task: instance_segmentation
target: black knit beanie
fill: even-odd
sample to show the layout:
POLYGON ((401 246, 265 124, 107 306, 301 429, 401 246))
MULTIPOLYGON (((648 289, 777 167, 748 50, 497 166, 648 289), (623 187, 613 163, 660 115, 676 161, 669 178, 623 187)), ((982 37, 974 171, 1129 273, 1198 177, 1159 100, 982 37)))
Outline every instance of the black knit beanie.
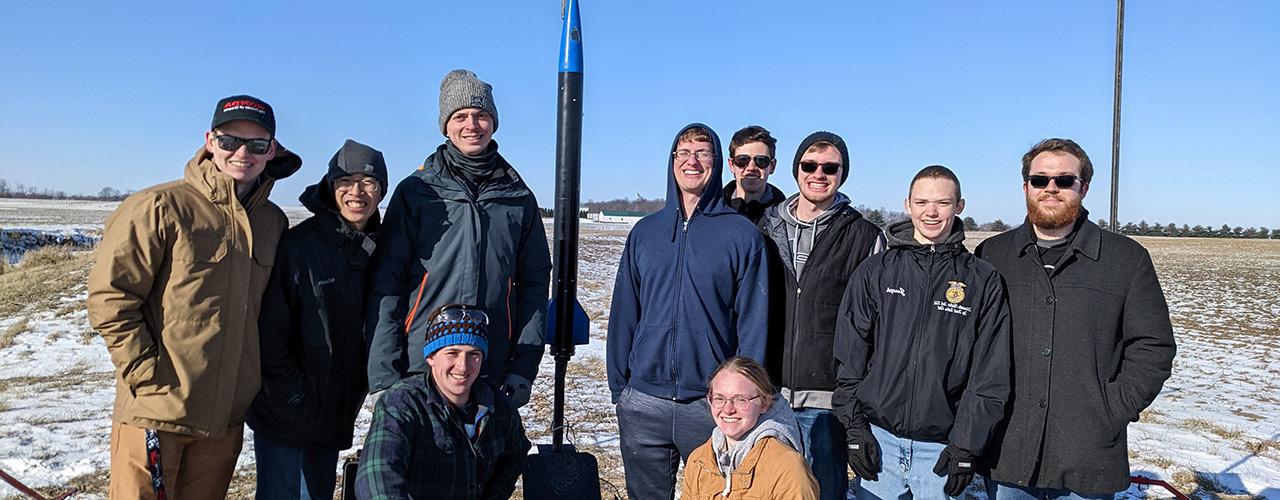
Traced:
POLYGON ((841 186, 847 179, 851 169, 850 159, 848 149, 843 139, 839 136, 833 133, 825 131, 819 131, 811 134, 802 140, 796 152, 793 163, 793 177, 798 179, 799 170, 799 166, 801 159, 810 146, 818 142, 827 142, 833 144, 841 155, 843 168, 841 172, 842 176, 840 182, 841 186))

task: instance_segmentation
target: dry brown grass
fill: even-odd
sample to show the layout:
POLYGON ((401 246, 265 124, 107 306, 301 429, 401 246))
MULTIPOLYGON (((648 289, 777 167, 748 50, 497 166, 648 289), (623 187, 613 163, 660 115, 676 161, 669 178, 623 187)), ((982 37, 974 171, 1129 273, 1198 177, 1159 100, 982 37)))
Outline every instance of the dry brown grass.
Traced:
POLYGON ((46 251, 42 249, 28 253, 22 266, 13 268, 0 276, 0 317, 11 316, 24 311, 57 309, 61 306, 60 299, 71 291, 82 288, 86 282, 89 270, 92 264, 92 254, 88 252, 69 252, 64 249, 46 251))
POLYGON ((76 254, 72 248, 64 246, 45 246, 26 252, 22 257, 21 263, 23 267, 30 266, 36 267, 56 264, 74 259, 76 254))
POLYGON ((12 346, 16 340, 16 336, 26 331, 29 327, 29 319, 24 317, 24 318, 18 320, 5 329, 3 332, 0 332, 0 348, 6 348, 12 346))
POLYGON ((1191 418, 1182 421, 1179 426, 1189 430, 1200 432, 1206 432, 1220 437, 1224 439, 1233 441, 1238 440, 1244 436, 1244 431, 1240 429, 1229 429, 1209 420, 1198 418, 1191 418))

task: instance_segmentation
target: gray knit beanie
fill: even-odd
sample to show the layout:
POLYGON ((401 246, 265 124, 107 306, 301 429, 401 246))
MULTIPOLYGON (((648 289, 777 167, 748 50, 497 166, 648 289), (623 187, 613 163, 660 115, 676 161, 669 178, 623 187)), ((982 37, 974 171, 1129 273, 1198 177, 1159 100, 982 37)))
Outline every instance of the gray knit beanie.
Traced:
POLYGON ((446 122, 456 111, 466 108, 477 108, 488 112, 492 119, 494 132, 498 127, 498 115, 493 97, 491 85, 479 79, 473 72, 463 69, 457 69, 449 72, 442 80, 440 87, 439 106, 440 112, 439 123, 442 134, 446 134, 446 122))

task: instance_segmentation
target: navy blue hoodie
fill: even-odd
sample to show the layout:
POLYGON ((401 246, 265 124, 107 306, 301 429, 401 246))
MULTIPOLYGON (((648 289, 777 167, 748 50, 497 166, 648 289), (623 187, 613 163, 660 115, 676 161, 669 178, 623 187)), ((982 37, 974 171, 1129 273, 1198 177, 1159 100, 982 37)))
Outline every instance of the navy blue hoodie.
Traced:
MULTIPOLYGON (((708 377, 722 361, 737 354, 764 362, 767 327, 767 280, 766 247, 758 228, 727 205, 718 184, 723 168, 719 138, 712 132, 714 159, 709 180, 691 217, 686 220, 681 204, 681 192, 674 178, 674 157, 669 153, 665 168, 668 185, 665 208, 640 220, 630 233, 621 257, 612 299, 607 340, 608 380, 614 403, 627 386, 655 397, 687 402, 706 396, 708 377)), ((695 123, 682 128, 671 145, 674 153, 679 136, 692 127, 711 128, 695 123)))

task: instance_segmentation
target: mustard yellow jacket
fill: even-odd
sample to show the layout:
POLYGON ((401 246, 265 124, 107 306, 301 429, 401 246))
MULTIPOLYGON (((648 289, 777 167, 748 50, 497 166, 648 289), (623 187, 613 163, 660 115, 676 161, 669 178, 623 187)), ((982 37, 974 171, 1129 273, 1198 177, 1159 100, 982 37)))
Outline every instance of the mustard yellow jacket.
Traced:
POLYGON ((275 179, 286 177, 302 164, 297 156, 278 146, 276 157, 270 161, 258 187, 242 205, 236 198, 234 180, 217 169, 203 147, 186 165, 184 178, 140 191, 126 199, 108 219, 88 282, 88 315, 92 327, 102 335, 116 369, 114 420, 134 426, 203 437, 220 437, 243 424, 244 415, 260 386, 258 323, 259 304, 273 264, 278 241, 289 222, 282 211, 267 199, 275 179))
POLYGON ((710 440, 692 452, 685 467, 681 500, 742 499, 817 500, 819 491, 817 483, 802 455, 784 443, 773 437, 765 437, 756 443, 738 468, 730 474, 731 487, 728 494, 724 496, 726 479, 717 466, 710 440))

